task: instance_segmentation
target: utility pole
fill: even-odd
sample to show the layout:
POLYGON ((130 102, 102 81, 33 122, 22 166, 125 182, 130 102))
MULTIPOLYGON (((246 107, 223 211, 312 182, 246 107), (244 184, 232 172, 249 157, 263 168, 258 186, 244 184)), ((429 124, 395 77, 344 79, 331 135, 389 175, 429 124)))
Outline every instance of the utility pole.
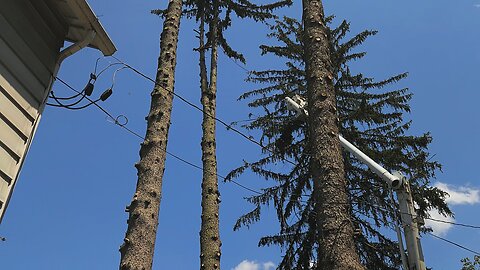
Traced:
MULTIPOLYGON (((418 227, 419 219, 415 211, 409 183, 404 175, 398 172, 391 173, 373 160, 352 144, 340 135, 338 135, 339 140, 342 147, 353 155, 366 165, 392 188, 396 192, 399 203, 399 210, 407 248, 407 253, 405 255, 401 232, 397 229, 397 234, 399 243, 399 247, 402 259, 403 268, 406 270, 426 270, 423 253, 421 245, 418 227)), ((309 115, 307 110, 305 109, 306 103, 301 97, 296 95, 292 98, 286 97, 287 106, 292 110, 296 111, 298 115, 309 115)))

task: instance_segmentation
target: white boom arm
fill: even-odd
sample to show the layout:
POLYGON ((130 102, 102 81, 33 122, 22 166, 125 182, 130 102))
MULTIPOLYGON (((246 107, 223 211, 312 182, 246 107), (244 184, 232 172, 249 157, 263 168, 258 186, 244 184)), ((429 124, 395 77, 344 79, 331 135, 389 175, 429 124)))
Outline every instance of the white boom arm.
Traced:
MULTIPOLYGON (((413 205, 413 200, 411 195, 409 183, 402 174, 397 172, 391 173, 373 160, 352 144, 340 135, 339 136, 340 142, 343 148, 352 154, 365 164, 392 188, 396 191, 399 202, 400 213, 408 254, 408 263, 406 262, 403 244, 400 233, 398 234, 399 240, 400 252, 402 256, 402 262, 405 270, 426 270, 423 256, 418 229, 417 219, 417 215, 413 205)), ((286 96, 285 100, 288 108, 297 112, 297 115, 303 115, 308 116, 308 111, 305 109, 306 103, 300 96, 296 95, 292 98, 286 96)))
POLYGON ((401 178, 392 174, 365 154, 352 144, 340 135, 339 136, 340 142, 343 148, 344 148, 365 164, 374 172, 386 182, 394 189, 400 188, 402 184, 401 178))
MULTIPOLYGON (((344 138, 340 134, 339 136, 340 142, 343 148, 344 148, 365 164, 380 177, 390 185, 393 189, 397 189, 401 187, 402 183, 401 178, 392 174, 365 154, 355 146, 349 142, 344 138)), ((308 111, 304 108, 306 103, 300 96, 296 95, 293 98, 287 97, 285 99, 288 108, 297 112, 297 115, 304 115, 308 116, 308 111)))

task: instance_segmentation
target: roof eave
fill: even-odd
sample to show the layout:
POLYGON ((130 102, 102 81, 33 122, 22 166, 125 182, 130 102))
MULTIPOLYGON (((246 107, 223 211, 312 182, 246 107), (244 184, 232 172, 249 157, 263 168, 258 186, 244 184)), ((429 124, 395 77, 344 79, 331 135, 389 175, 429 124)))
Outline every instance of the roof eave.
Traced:
POLYGON ((96 33, 95 41, 99 40, 95 44, 91 44, 91 46, 98 49, 106 56, 110 56, 114 54, 117 50, 114 44, 101 24, 93 11, 88 3, 84 0, 67 0, 72 9, 84 15, 84 17, 96 33))

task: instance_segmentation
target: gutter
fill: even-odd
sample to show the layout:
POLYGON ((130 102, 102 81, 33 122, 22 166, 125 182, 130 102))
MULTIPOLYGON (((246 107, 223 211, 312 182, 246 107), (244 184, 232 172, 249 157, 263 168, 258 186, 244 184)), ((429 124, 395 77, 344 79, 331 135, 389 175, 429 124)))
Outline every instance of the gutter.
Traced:
POLYGON ((70 2, 72 7, 76 7, 81 14, 83 14, 93 29, 91 29, 97 33, 97 38, 100 44, 98 44, 98 49, 100 49, 105 56, 110 56, 114 54, 117 50, 115 46, 105 30, 92 10, 89 4, 84 0, 70 0, 66 2, 70 2))
POLYGON ((90 30, 84 38, 84 39, 78 42, 71 45, 60 52, 55 73, 57 73, 59 67, 64 60, 70 56, 76 53, 82 49, 88 46, 95 38, 97 34, 98 33, 94 30, 90 30))

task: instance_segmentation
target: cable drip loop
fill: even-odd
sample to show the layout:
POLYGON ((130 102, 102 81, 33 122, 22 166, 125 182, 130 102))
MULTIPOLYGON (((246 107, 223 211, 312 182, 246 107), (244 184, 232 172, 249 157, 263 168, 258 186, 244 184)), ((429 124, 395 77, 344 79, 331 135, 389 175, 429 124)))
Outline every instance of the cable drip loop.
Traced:
POLYGON ((129 121, 127 117, 125 115, 121 114, 122 115, 118 115, 114 120, 115 120, 114 123, 115 124, 121 127, 125 127, 128 123, 129 121))

